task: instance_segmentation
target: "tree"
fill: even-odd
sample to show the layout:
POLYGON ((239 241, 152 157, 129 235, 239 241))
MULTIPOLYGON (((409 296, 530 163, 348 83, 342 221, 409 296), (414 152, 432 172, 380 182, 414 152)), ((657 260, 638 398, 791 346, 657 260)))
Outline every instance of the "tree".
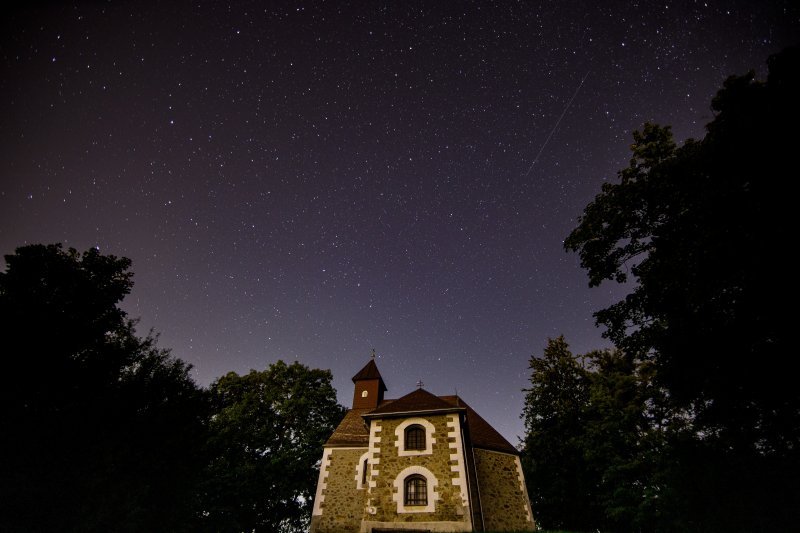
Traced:
POLYGON ((260 373, 254 370, 242 377, 232 372, 218 379, 211 387, 214 407, 209 444, 213 458, 208 468, 207 482, 203 490, 205 526, 208 530, 241 531, 299 531, 309 520, 314 497, 322 446, 343 416, 345 411, 337 402, 330 371, 311 369, 296 362, 290 365, 279 361, 260 373))
POLYGON ((0 463, 0 529, 6 531, 126 531, 191 529, 196 477, 203 462, 198 443, 203 443, 206 406, 204 396, 188 375, 189 366, 158 348, 152 335, 140 339, 119 304, 133 287, 129 259, 100 254, 95 248, 80 254, 75 249, 63 250, 60 245, 35 245, 18 248, 15 254, 6 256, 6 271, 0 274, 0 337, 4 343, 1 358, 6 378, 0 392, 0 418, 4 425, 0 441, 4 458, 0 463))
POLYGON ((532 506, 539 522, 550 529, 557 528, 588 530, 596 526, 602 515, 594 489, 598 481, 586 462, 583 437, 589 394, 589 376, 562 337, 549 340, 542 357, 530 357, 531 388, 527 389, 523 414, 526 430, 522 460, 529 486, 532 506))
POLYGON ((670 468, 666 434, 674 428, 661 424, 664 419, 661 391, 652 383, 651 365, 637 363, 633 357, 618 349, 593 351, 580 358, 588 361, 589 396, 584 415, 582 446, 586 465, 595 473, 597 505, 602 509, 602 519, 593 525, 595 529, 619 532, 632 531, 673 531, 685 529, 683 522, 673 511, 678 505, 677 496, 665 481, 662 472, 670 468))
POLYGON ((531 388, 527 390, 524 411, 526 430, 522 459, 528 480, 533 508, 539 522, 547 526, 577 530, 628 531, 674 531, 680 525, 662 517, 672 498, 658 475, 658 454, 664 449, 664 438, 653 422, 653 393, 646 370, 620 350, 603 350, 577 356, 573 355, 563 337, 549 340, 542 356, 530 358, 531 388))
POLYGON ((711 104, 716 114, 702 141, 690 140, 677 148, 669 128, 646 123, 641 132, 635 132, 630 166, 619 173, 619 183, 606 183, 565 242, 566 249, 578 252, 593 287, 606 280, 624 282, 633 276, 633 291, 623 300, 595 314, 616 345, 639 360, 652 362, 654 382, 665 390, 675 425, 688 420, 691 431, 676 431, 670 449, 683 469, 673 470, 672 482, 695 496, 686 513, 693 528, 709 530, 781 530, 791 526, 790 510, 800 506, 800 457, 800 389, 794 385, 785 298, 793 277, 791 263, 780 256, 789 244, 787 230, 793 226, 791 204, 800 111, 800 51, 794 47, 770 58, 767 82, 756 82, 753 74, 729 78, 711 104))

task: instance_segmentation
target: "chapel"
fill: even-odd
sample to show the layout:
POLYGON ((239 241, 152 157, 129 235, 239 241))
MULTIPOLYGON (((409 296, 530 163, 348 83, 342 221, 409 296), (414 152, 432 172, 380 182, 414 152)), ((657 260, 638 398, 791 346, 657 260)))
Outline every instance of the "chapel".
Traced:
POLYGON ((397 399, 385 399, 386 386, 375 362, 374 357, 353 377, 354 391, 352 406, 324 446, 310 529, 310 533, 371 533, 521 531, 535 528, 518 452, 511 444, 457 395, 437 396, 420 387, 397 399))

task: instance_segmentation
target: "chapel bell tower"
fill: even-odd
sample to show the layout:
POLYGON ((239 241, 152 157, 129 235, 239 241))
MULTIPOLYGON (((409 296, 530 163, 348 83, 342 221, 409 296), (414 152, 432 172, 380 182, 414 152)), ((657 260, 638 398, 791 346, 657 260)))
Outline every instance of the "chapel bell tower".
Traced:
POLYGON ((354 390, 353 404, 352 405, 353 409, 372 409, 377 408, 384 398, 384 393, 387 389, 374 360, 374 351, 371 359, 352 379, 355 385, 354 390))

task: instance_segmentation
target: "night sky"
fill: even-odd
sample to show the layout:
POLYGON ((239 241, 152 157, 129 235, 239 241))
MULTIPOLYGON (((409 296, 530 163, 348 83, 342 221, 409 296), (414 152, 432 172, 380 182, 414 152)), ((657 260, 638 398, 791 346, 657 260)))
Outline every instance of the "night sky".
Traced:
POLYGON ((591 289, 575 255, 563 251, 563 242, 587 203, 628 163, 632 132, 648 120, 671 125, 678 140, 701 136, 712 115, 709 102, 726 77, 755 69, 763 78, 766 58, 799 38, 800 16, 785 2, 403 2, 98 2, 17 4, 0 10, 0 254, 28 243, 54 243, 132 258, 136 285, 123 307, 140 320, 138 332, 160 331, 160 345, 194 365, 193 376, 203 386, 227 372, 263 369, 279 359, 332 370, 341 403, 351 404, 353 375, 367 362, 373 347, 391 398, 411 392, 419 379, 434 394, 459 394, 514 444, 523 430, 521 412, 530 356, 541 352, 548 338, 564 334, 576 353, 607 346, 591 314, 622 296, 626 289, 610 285, 591 289))

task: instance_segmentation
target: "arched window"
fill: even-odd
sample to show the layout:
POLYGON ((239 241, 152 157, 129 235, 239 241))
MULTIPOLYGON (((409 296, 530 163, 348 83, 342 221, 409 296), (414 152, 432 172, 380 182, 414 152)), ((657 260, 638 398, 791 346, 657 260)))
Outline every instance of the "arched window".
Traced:
POLYGON ((356 489, 360 490, 363 489, 367 489, 369 485, 369 452, 365 452, 359 459, 355 466, 355 475, 354 480, 356 484, 356 489))
POLYGON ((395 489, 392 493, 392 499, 397 505, 397 514, 414 513, 431 513, 436 511, 436 502, 441 499, 435 488, 440 484, 434 474, 425 467, 418 465, 413 465, 405 468, 396 475, 392 484, 395 489))
MULTIPOLYGON (((410 456, 431 455, 437 442, 435 435, 436 433, 434 425, 426 419, 418 417, 412 417, 404 420, 395 427, 394 434, 395 437, 394 444, 397 449, 399 456, 410 456)), ((401 490, 398 494, 403 494, 401 490)))
POLYGON ((406 478, 404 484, 405 488, 404 495, 404 505, 415 506, 425 506, 428 504, 427 485, 427 479, 421 475, 415 474, 406 478))
POLYGON ((405 433, 405 450, 426 450, 426 434, 425 429, 420 425, 415 424, 406 428, 405 433))

